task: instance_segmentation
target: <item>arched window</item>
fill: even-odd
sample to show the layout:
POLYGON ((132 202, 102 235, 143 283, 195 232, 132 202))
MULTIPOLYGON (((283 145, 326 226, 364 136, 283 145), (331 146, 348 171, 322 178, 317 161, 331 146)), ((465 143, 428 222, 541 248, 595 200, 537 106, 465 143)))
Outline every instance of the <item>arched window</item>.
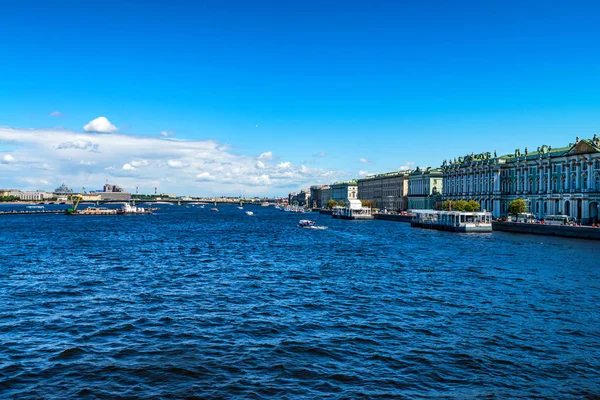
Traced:
POLYGON ((595 187, 593 188, 597 191, 600 191, 600 173, 595 173, 594 177, 595 183, 595 187))
POLYGON ((547 207, 547 203, 548 202, 544 201, 543 206, 543 212, 544 214, 548 214, 547 207))
POLYGON ((571 189, 575 189, 576 187, 576 174, 572 174, 571 178, 570 187, 571 189))
POLYGON ((600 169, 600 159, 596 159, 594 163, 594 168, 596 169, 600 169))

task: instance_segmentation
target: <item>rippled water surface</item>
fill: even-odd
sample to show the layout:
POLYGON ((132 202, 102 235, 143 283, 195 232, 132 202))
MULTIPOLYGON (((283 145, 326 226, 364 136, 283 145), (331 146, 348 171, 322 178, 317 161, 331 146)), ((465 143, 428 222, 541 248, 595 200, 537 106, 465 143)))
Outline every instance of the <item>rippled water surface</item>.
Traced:
POLYGON ((528 397, 581 398, 600 396, 600 247, 597 242, 503 233, 465 235, 415 229, 404 223, 380 221, 341 221, 319 214, 296 215, 254 206, 255 216, 248 216, 234 206, 222 206, 219 213, 194 207, 162 206, 154 216, 67 217, 62 215, 0 216, 0 397, 31 398, 182 398, 429 398, 528 397), (296 228, 297 220, 308 217, 330 228, 322 231, 296 228))

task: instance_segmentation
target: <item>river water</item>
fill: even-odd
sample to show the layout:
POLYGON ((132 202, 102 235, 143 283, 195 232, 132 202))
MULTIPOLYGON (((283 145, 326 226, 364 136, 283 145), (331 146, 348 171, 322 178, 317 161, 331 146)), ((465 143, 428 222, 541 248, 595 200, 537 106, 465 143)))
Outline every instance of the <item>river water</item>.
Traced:
POLYGON ((600 396, 600 247, 597 242, 496 232, 489 234, 459 234, 416 229, 407 224, 383 221, 341 221, 322 214, 287 214, 268 207, 247 206, 256 213, 249 217, 235 206, 221 206, 218 213, 206 208, 164 205, 154 215, 82 217, 56 215, 0 216, 0 397, 29 398, 266 398, 506 398, 515 397, 582 398, 600 396), (296 228, 297 220, 308 217, 328 227, 327 231, 296 228))

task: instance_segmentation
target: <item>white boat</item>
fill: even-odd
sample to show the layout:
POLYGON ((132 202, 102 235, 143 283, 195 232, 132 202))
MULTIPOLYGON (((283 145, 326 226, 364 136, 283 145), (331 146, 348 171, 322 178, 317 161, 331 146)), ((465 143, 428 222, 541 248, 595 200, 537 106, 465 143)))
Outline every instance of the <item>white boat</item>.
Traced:
POLYGON ((434 210, 414 210, 410 212, 412 215, 411 226, 420 228, 441 230, 457 232, 492 232, 491 213, 487 212, 440 211, 434 210))
POLYGON ((316 222, 309 220, 300 220, 298 225, 301 227, 307 227, 316 226, 316 222))
POLYGON ((240 210, 241 210, 245 209, 241 206, 236 207, 240 210))
POLYGON ((212 212, 218 212, 219 211, 218 208, 214 207, 209 210, 212 212))
POLYGON ((147 209, 142 207, 138 207, 134 205, 132 205, 128 203, 123 203, 122 208, 121 206, 120 214, 149 214, 152 212, 151 211, 147 209))
POLYGON ((333 207, 332 217, 334 218, 354 220, 369 220, 373 219, 370 207, 363 207, 360 200, 350 200, 348 205, 344 207, 333 207))
POLYGON ((251 211, 246 211, 246 215, 251 216, 252 216, 255 214, 251 211))
POLYGON ((314 229, 323 230, 328 228, 324 226, 318 226, 315 221, 307 220, 300 220, 298 226, 304 228, 310 229, 314 229))
POLYGON ((40 205, 29 205, 31 206, 26 206, 26 209, 31 209, 40 210, 44 209, 44 206, 40 205))

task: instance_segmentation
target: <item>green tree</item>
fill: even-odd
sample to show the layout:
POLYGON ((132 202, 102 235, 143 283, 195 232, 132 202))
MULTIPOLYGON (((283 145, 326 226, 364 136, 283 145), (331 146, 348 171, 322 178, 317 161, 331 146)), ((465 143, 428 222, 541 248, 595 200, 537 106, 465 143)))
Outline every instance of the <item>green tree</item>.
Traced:
POLYGON ((345 207, 347 206, 347 204, 344 200, 340 200, 338 204, 340 205, 338 206, 345 207))
POLYGON ((361 203, 363 207, 367 207, 372 209, 373 208, 375 207, 375 202, 372 200, 361 200, 361 203))
POLYGON ((336 201, 331 199, 327 203, 327 207, 329 208, 333 208, 337 206, 339 204, 336 201))
POLYGON ((524 199, 516 199, 512 201, 511 201, 508 206, 508 214, 511 215, 515 215, 515 216, 521 213, 525 213, 527 211, 527 207, 526 203, 524 199))
POLYGON ((480 210, 480 205, 477 201, 473 200, 469 200, 468 203, 467 208, 466 206, 465 211, 472 211, 475 212, 480 210), (469 209, 470 207, 470 210, 469 209))
POLYGON ((448 200, 442 203, 442 209, 448 211, 463 211, 470 212, 479 211, 480 208, 480 204, 474 200, 464 201, 466 200, 458 200, 454 201, 448 200))

